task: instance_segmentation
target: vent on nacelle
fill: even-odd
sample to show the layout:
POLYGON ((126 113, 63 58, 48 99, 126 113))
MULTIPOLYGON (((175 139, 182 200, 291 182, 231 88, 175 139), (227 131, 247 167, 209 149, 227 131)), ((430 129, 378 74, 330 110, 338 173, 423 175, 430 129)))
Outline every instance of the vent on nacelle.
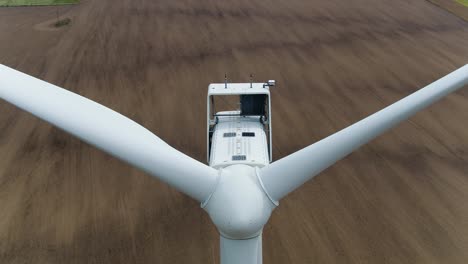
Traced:
POLYGON ((236 133, 234 132, 227 132, 229 133, 225 133, 224 132, 223 137, 235 137, 236 135, 236 133))
POLYGON ((246 160, 246 155, 233 155, 232 158, 233 161, 241 161, 246 160))
POLYGON ((253 132, 243 132, 242 135, 244 137, 255 137, 255 133, 253 132))

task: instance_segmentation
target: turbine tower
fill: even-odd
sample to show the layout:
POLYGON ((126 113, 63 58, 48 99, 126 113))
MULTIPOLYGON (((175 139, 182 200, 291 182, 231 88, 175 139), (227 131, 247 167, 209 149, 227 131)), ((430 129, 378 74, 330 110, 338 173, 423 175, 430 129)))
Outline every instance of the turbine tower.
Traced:
MULTIPOLYGON (((54 125, 96 147, 146 172, 200 202, 203 209, 207 212, 220 233, 221 264, 262 264, 262 231, 272 212, 279 205, 278 201, 324 170, 355 150, 411 116, 452 92, 468 84, 468 64, 429 85, 358 122, 303 149, 272 163, 253 165, 246 161, 232 162, 225 166, 209 166, 199 162, 173 148, 148 130, 126 117, 89 99, 0 64, 0 98, 54 125)), ((241 112, 236 114, 237 118, 249 117, 241 112)), ((269 120, 260 120, 266 124, 269 120)), ((256 98, 244 97, 248 100, 256 98)))

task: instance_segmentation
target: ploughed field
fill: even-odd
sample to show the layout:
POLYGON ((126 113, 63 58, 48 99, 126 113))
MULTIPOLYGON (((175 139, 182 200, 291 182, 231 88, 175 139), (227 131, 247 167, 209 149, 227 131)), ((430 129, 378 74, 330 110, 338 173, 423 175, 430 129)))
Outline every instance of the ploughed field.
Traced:
MULTIPOLYGON (((78 5, 57 7, 61 16, 73 19, 69 25, 58 28, 50 26, 56 19, 56 7, 0 8, 0 62, 80 94, 120 112, 148 128, 172 146, 201 161, 206 161, 206 93, 209 82, 223 82, 225 72, 231 81, 247 83, 251 72, 257 82, 275 78, 278 84, 272 91, 274 159, 279 159, 355 122, 468 63, 468 23, 449 12, 424 0, 373 1, 369 0, 291 1, 140 0, 136 1, 84 0, 78 5)), ((412 118, 341 161, 281 201, 264 230, 263 251, 264 263, 466 263, 468 255, 468 91, 467 87, 412 118)), ((219 261, 218 233, 198 204, 170 187, 8 104, 0 101, 0 263, 214 263, 219 261)))

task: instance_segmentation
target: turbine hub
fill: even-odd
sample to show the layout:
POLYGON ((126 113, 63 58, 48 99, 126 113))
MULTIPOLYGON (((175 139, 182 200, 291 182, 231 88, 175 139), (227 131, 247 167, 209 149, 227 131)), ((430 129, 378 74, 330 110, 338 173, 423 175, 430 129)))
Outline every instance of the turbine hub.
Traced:
POLYGON ((255 168, 247 165, 232 165, 220 170, 217 186, 213 192, 201 206, 207 212, 223 237, 234 239, 246 239, 254 237, 260 234, 264 226, 267 222, 273 209, 278 205, 269 198, 263 187, 258 176, 259 171, 255 168))

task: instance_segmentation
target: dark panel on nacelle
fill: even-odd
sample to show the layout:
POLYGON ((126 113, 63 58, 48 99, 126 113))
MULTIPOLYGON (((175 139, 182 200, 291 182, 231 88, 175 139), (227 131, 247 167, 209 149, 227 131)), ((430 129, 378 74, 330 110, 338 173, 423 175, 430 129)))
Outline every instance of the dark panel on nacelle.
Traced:
POLYGON ((267 96, 264 94, 254 94, 252 95, 242 95, 240 96, 241 106, 241 115, 253 115, 264 116, 265 114, 265 108, 267 96))

